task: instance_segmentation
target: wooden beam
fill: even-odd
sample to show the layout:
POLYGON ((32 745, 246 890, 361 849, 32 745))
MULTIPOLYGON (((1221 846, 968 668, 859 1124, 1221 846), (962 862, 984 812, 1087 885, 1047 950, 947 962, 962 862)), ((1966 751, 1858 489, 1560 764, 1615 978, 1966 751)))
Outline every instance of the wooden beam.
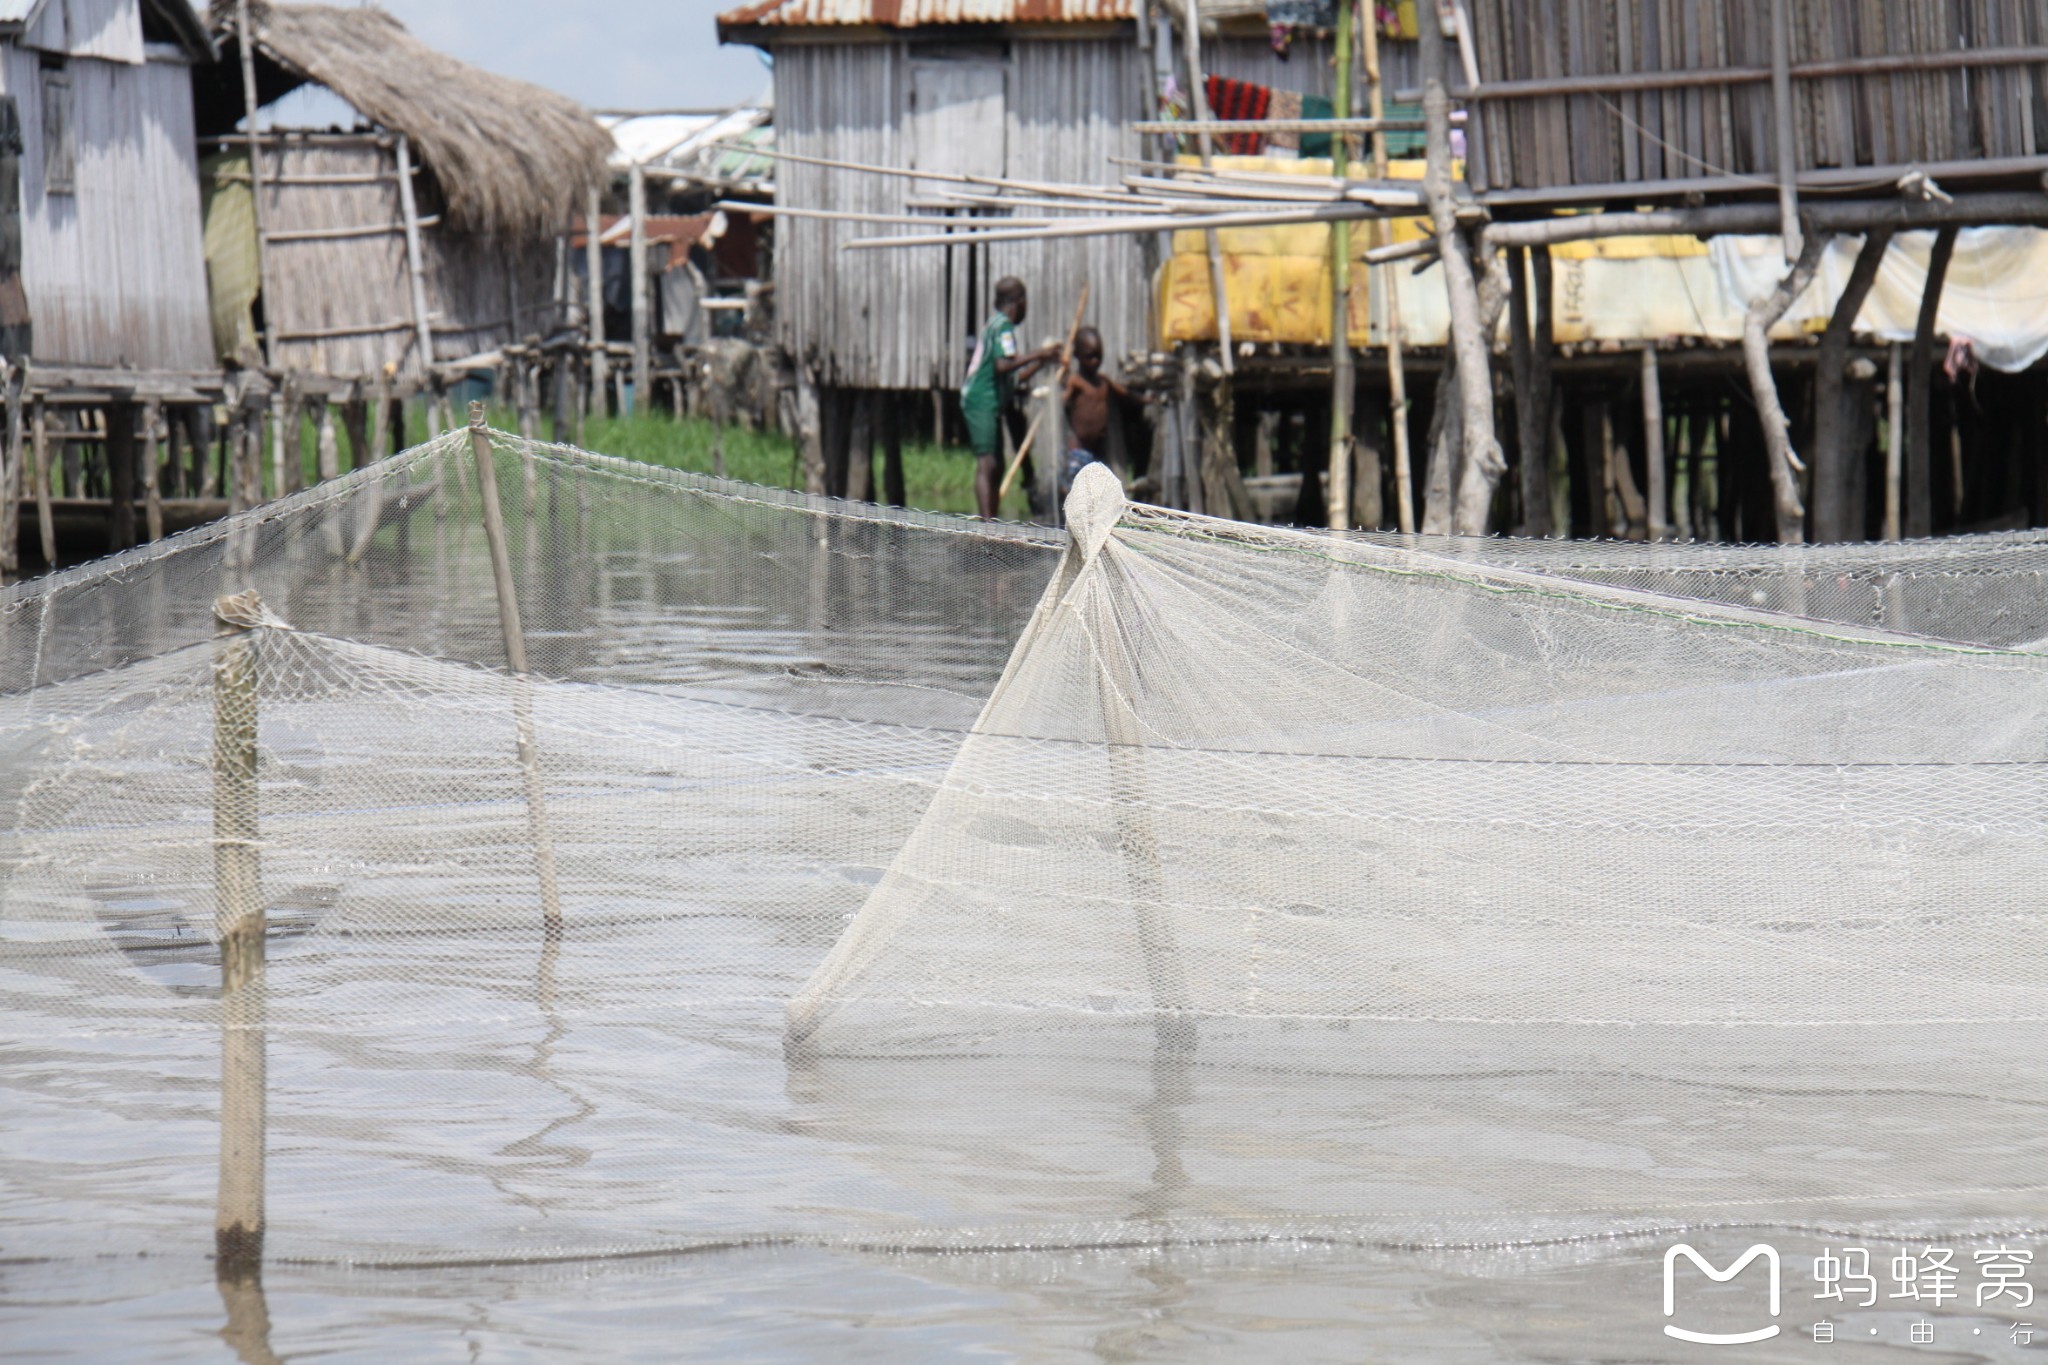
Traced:
POLYGON ((274 324, 277 314, 276 301, 271 292, 267 256, 266 220, 261 191, 261 139, 258 129, 259 104, 253 63, 254 41, 249 19, 248 0, 235 0, 236 29, 241 81, 243 92, 249 165, 252 179, 251 210, 257 257, 259 292, 263 297, 265 322, 264 356, 267 363, 275 356, 274 324))
POLYGON ((419 234, 419 221, 412 180, 412 165, 408 137, 402 133, 397 136, 395 151, 406 252, 409 288, 420 366, 423 372, 431 370, 434 360, 425 289, 423 254, 419 234))
POLYGON ((1934 369, 1933 348, 1940 301, 1957 237, 1956 227, 1944 227, 1937 235, 1931 248, 1925 286, 1917 318, 1907 376, 1906 399, 1906 438, 1904 482, 1905 521, 1904 533, 1907 538, 1923 538, 1932 534, 1931 494, 1932 468, 1931 441, 1931 390, 1934 369))

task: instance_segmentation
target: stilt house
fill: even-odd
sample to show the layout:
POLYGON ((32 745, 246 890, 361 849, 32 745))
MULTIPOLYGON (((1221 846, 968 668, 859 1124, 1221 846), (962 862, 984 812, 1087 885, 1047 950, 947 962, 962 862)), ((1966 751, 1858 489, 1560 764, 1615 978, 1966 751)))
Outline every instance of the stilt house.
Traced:
POLYGON ((266 105, 307 82, 324 86, 362 116, 351 128, 271 130, 259 141, 260 203, 249 213, 248 139, 235 131, 246 112, 234 2, 217 4, 213 13, 223 58, 198 90, 199 132, 219 149, 209 161, 208 256, 214 279, 214 337, 225 358, 249 352, 267 331, 273 370, 362 377, 391 364, 402 378, 419 379, 433 363, 457 360, 553 326, 566 293, 560 242, 589 189, 601 181, 611 138, 579 105, 553 92, 476 69, 423 45, 383 10, 250 2, 247 6, 257 101, 266 105))
POLYGON ((0 353, 40 365, 189 372, 211 368, 193 117, 193 67, 214 55, 204 26, 185 0, 0 0, 0 353))
MULTIPOLYGON (((962 4, 758 0, 719 17, 721 40, 759 45, 775 57, 777 150, 800 157, 1029 180, 1117 184, 1124 171, 1109 158, 1140 156, 1140 141, 1129 125, 1147 113, 1149 55, 1138 43, 1136 0, 976 0, 962 4)), ((993 280, 1010 273, 1027 281, 1035 309, 1025 331, 1032 339, 1065 333, 1084 284, 1089 286, 1088 318, 1101 330, 1110 356, 1147 348, 1152 242, 1126 237, 991 246, 941 253, 844 255, 840 247, 877 228, 850 221, 790 219, 778 222, 775 263, 779 339, 808 379, 822 386, 868 390, 950 390, 959 384, 972 335, 990 310, 993 280)), ((945 181, 858 174, 792 160, 777 165, 777 198, 804 207, 887 215, 943 214, 932 196, 945 181)))

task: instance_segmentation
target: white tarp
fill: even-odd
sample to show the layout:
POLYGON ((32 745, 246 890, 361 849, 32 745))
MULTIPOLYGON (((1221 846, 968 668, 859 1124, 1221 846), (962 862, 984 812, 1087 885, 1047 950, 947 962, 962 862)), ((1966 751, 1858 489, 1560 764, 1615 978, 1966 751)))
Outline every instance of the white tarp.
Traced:
MULTIPOLYGON (((1697 337, 1738 344, 1748 302, 1775 289, 1786 268, 1777 236, 1721 236, 1703 244, 1689 237, 1617 238, 1553 248, 1554 337, 1560 343, 1697 337)), ((2048 231, 2020 226, 1961 230, 1943 290, 1936 331, 1943 338, 1968 338, 1979 362, 2003 372, 2023 371, 2048 354, 2048 231)), ((1934 233, 1916 231, 1896 234, 1854 330, 1858 337, 1910 342, 1915 329, 1934 233)), ((1373 288, 1393 283, 1400 296, 1404 340, 1411 346, 1443 346, 1448 337, 1448 311, 1439 272, 1397 268, 1374 272, 1373 288)), ((1789 341, 1824 327, 1853 267, 1862 239, 1843 235, 1829 244, 1814 282, 1770 332, 1774 338, 1789 341)), ((1374 344, 1384 344, 1384 305, 1373 304, 1374 344)), ((1497 335, 1506 342, 1505 318, 1497 335)))
MULTIPOLYGON (((1969 339, 1977 359, 1995 369, 2011 373, 2029 368, 2048 351, 2048 230, 2024 227, 1991 227, 1960 230, 1935 323, 1938 336, 1969 339)), ((1915 330, 1934 232, 1914 231, 1895 235, 1856 323, 1855 332, 1889 341, 1911 341, 1915 330)), ((1773 290, 1786 269, 1778 237, 1718 237, 1708 244, 1723 295, 1739 316, 1745 302, 1773 290)), ((1825 320, 1849 278, 1862 238, 1838 236, 1828 246, 1814 284, 1796 301, 1781 325, 1803 332, 1825 320)))

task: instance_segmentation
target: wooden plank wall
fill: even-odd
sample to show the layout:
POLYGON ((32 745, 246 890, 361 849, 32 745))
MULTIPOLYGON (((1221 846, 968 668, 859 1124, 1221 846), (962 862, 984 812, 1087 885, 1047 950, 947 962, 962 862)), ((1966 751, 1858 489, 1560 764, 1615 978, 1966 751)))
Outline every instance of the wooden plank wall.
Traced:
MULTIPOLYGON (((1481 107, 1485 180, 1493 187, 1544 187, 1632 180, 1775 175, 1774 123, 1768 82, 1662 91, 1614 92, 1487 101, 1481 107)), ((1899 165, 2041 155, 2048 117, 2048 64, 1795 80, 1796 151, 1801 169, 1899 165)), ((1770 0, 1472 0, 1482 83, 1625 72, 1770 67, 1770 0)), ((2048 0, 1792 0, 1792 63, 1892 55, 2048 44, 2048 0)))
MULTIPOLYGON (((1148 346, 1149 285, 1142 248, 1134 238, 980 248, 987 255, 972 271, 977 297, 969 297, 967 251, 922 250, 848 254, 839 249, 846 240, 902 230, 879 225, 787 219, 778 223, 774 266, 779 340, 824 384, 873 389, 953 388, 960 382, 968 339, 990 308, 988 282, 1007 271, 1024 276, 1039 304, 1030 335, 1047 326, 1061 332, 1084 279, 1091 283, 1091 314, 1112 357, 1148 346)), ((1115 184, 1122 173, 1106 156, 1138 154, 1138 140, 1125 129, 1143 107, 1140 54, 1131 40, 1018 40, 1007 45, 1007 149, 988 148, 985 173, 1115 184)), ((783 45, 777 51, 777 146, 797 154, 896 167, 913 164, 907 123, 911 46, 898 42, 783 45)), ((777 200, 792 206, 903 214, 913 190, 907 179, 836 171, 790 162, 777 167, 777 200)))
MULTIPOLYGON (((264 222, 272 238, 268 265, 277 337, 276 367, 342 376, 373 376, 388 361, 406 378, 421 376, 392 141, 386 134, 339 137, 289 134, 262 149, 264 222), (293 233, 372 228, 345 236, 293 237, 293 233)), ((427 302, 436 360, 460 359, 515 339, 509 319, 515 289, 521 306, 520 336, 551 325, 553 244, 485 242, 433 224, 421 230, 427 302)), ((438 200, 427 174, 417 176, 422 216, 432 216, 438 200)))
POLYGON ((35 360, 58 364, 191 370, 209 368, 213 361, 200 220, 196 146, 189 69, 182 61, 153 59, 141 65, 80 58, 70 61, 76 158, 75 192, 46 193, 39 59, 36 51, 10 46, 0 50, 0 92, 16 97, 23 132, 22 181, 23 280, 34 325, 35 360))

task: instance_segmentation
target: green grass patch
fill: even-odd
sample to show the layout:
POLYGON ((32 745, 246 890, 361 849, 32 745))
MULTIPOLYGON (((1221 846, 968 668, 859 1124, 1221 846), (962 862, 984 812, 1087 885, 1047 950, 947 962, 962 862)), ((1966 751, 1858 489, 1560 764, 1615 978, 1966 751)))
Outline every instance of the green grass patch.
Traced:
MULTIPOLYGON (((582 445, 591 451, 668 468, 704 474, 717 474, 721 444, 723 477, 775 488, 801 488, 794 441, 780 432, 732 427, 721 434, 708 419, 645 413, 628 416, 593 418, 586 422, 582 445)), ((917 509, 966 514, 974 513, 974 457, 962 448, 920 442, 906 443, 902 451, 906 502, 917 509)), ((308 419, 301 428, 305 483, 317 479, 314 428, 308 419)), ((407 445, 423 442, 429 434, 419 405, 406 407, 407 445)), ((1029 520, 1029 507, 1020 482, 1003 504, 1002 514, 1006 519, 1029 520)), ((509 410, 493 409, 489 420, 500 430, 517 430, 517 419, 509 410)), ((881 493, 881 457, 876 451, 876 492, 881 493)), ((340 459, 346 470, 350 456, 344 434, 340 459)), ((266 457, 266 479, 273 468, 266 457)), ((543 420, 543 437, 550 426, 543 420)))

